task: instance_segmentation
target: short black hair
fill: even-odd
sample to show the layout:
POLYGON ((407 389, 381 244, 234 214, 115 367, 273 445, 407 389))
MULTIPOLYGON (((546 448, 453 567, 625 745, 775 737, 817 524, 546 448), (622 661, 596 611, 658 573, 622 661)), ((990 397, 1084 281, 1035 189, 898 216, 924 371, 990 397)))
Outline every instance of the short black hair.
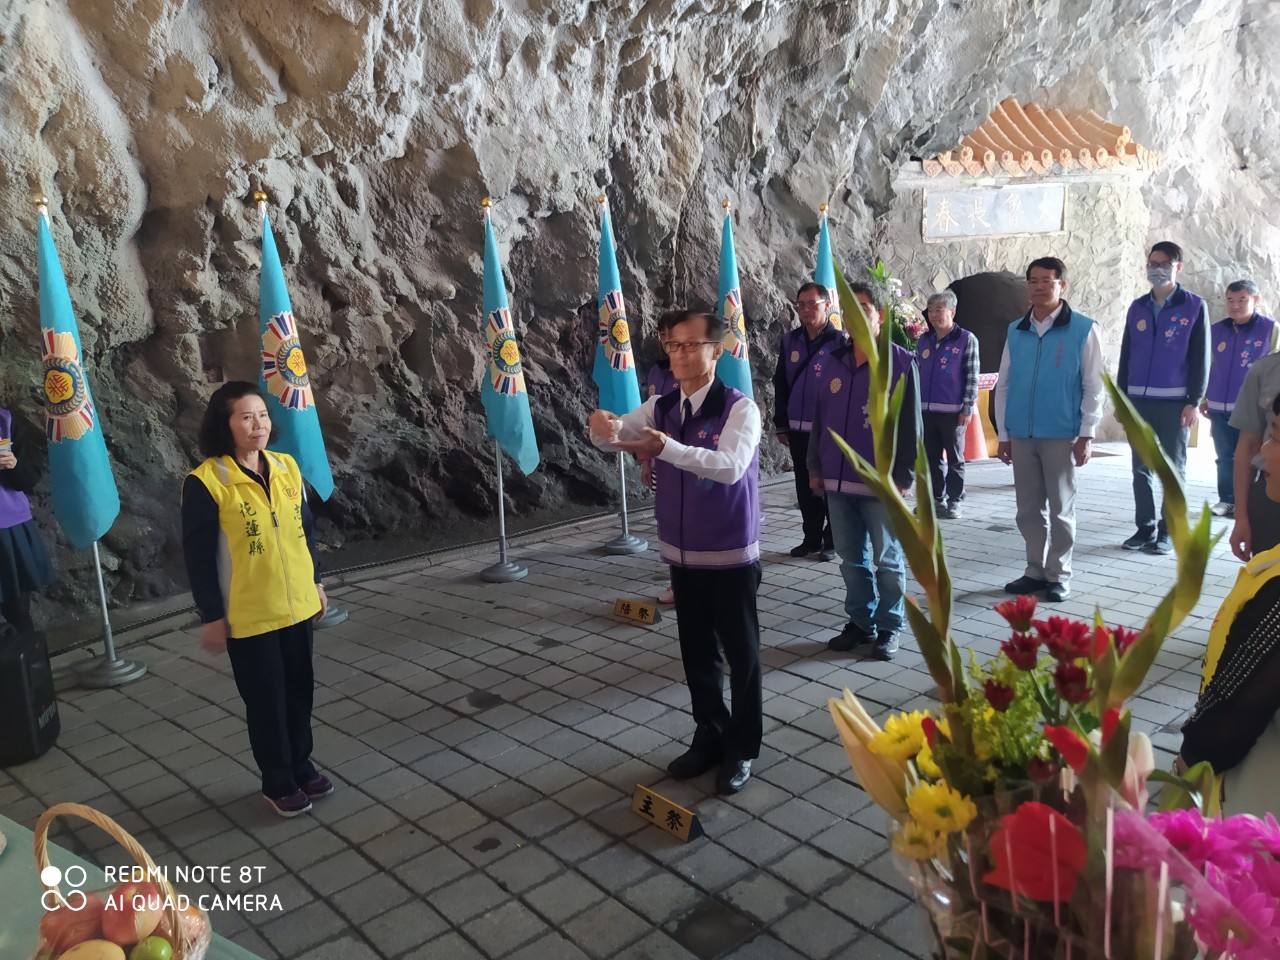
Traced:
POLYGON ((1272 403, 1272 411, 1273 415, 1280 416, 1280 393, 1277 394, 1272 403))
POLYGON ((1054 271, 1056 279, 1065 281, 1067 278, 1067 268, 1065 264, 1061 259, 1052 256, 1038 258, 1034 260, 1028 265, 1025 275, 1026 280, 1030 282, 1030 274, 1032 269, 1037 268, 1050 270, 1054 271))
POLYGON ((885 304, 885 299, 882 292, 872 285, 861 281, 857 281, 850 284, 850 292, 856 297, 857 293, 862 293, 866 294, 878 311, 883 311, 885 304))
POLYGON ((1172 262, 1179 263, 1183 263, 1183 252, 1180 246, 1170 241, 1162 241, 1154 244, 1151 249, 1150 253, 1160 252, 1166 254, 1172 262))
POLYGON ((727 331, 727 326, 723 318, 715 314, 701 310, 693 309, 673 309, 662 314, 658 321, 658 331, 660 336, 671 331, 677 325, 699 317, 705 318, 707 340, 717 342, 722 341, 727 331))
POLYGON ((207 458, 235 455, 235 446, 230 427, 230 416, 234 403, 247 396, 256 396, 266 402, 265 396, 258 385, 245 381, 228 381, 216 390, 210 398, 198 435, 198 445, 201 453, 207 458))
POLYGON ((828 289, 821 284, 815 281, 809 281, 800 286, 796 294, 797 298, 805 292, 812 291, 821 294, 823 299, 827 299, 829 295, 828 289))
POLYGON ((1247 292, 1250 296, 1259 297, 1259 290, 1255 282, 1249 279, 1239 279, 1229 284, 1225 290, 1229 293, 1236 293, 1247 292))

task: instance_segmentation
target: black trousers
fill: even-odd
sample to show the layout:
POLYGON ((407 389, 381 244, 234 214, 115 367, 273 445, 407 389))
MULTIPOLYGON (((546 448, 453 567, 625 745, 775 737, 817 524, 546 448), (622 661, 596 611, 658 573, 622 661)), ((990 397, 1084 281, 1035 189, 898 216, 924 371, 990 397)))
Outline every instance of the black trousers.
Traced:
POLYGON ((22 593, 0 602, 0 615, 20 633, 31 632, 34 628, 34 624, 30 614, 30 593, 22 593))
POLYGON ((964 484, 965 462, 964 455, 965 427, 958 424, 959 413, 929 412, 922 413, 923 441, 928 462, 933 495, 936 501, 946 500, 955 503, 964 499, 964 484), (946 458, 946 467, 944 479, 944 453, 946 458))
MULTIPOLYGON (((1132 398, 1133 407, 1151 426, 1165 455, 1169 458, 1176 474, 1185 483, 1189 428, 1182 427, 1181 418, 1185 403, 1182 399, 1168 399, 1132 398)), ((1135 525, 1138 531, 1146 535, 1164 536, 1167 531, 1162 504, 1158 515, 1154 498, 1155 476, 1135 450, 1132 455, 1135 508, 1135 525)))
POLYGON ((236 684, 245 705, 249 739, 254 759, 261 773, 263 794, 279 799, 296 791, 317 773, 310 760, 313 745, 311 723, 314 687, 312 660, 312 622, 308 620, 287 628, 250 637, 228 640, 227 647, 236 684))
POLYGON ((680 647, 697 727, 692 746, 699 751, 722 754, 726 760, 748 760, 758 758, 762 739, 762 678, 759 660, 759 629, 756 599, 762 571, 758 562, 746 567, 720 570, 697 570, 672 566, 671 571, 680 647), (730 668, 731 709, 725 707, 721 648, 730 668))
POLYGON ((824 549, 833 549, 833 537, 824 494, 812 492, 809 485, 810 476, 807 466, 807 456, 810 440, 809 432, 789 431, 789 447, 794 467, 794 475, 797 499, 802 518, 803 542, 812 546, 821 544, 824 549))

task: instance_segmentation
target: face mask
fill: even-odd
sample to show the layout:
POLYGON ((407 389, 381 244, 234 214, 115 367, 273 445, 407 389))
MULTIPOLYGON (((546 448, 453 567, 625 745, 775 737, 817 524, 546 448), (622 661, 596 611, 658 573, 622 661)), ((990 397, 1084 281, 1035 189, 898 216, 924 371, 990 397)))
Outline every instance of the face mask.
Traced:
POLYGON ((1167 286, 1173 282, 1173 269, 1171 265, 1166 267, 1147 267, 1147 278, 1150 284, 1153 288, 1167 286))

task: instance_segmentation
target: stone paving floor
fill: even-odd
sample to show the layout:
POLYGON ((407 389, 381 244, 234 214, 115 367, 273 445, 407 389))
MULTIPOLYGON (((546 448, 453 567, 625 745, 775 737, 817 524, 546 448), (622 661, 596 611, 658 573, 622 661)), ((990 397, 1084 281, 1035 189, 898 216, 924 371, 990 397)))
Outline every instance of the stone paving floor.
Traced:
MULTIPOLYGON (((262 807, 229 664, 200 652, 190 622, 127 651, 150 666, 148 677, 118 690, 90 691, 60 683, 63 731, 58 747, 36 762, 0 772, 0 811, 30 827, 49 803, 83 801, 117 818, 163 864, 262 867, 249 884, 186 885, 184 893, 279 897, 282 911, 214 911, 215 929, 262 957, 310 960, 381 958, 857 958, 889 960, 927 956, 927 932, 887 851, 885 819, 853 783, 825 701, 847 685, 879 712, 930 704, 933 685, 911 640, 891 664, 827 653, 825 642, 843 621, 837 565, 787 557, 798 537, 789 476, 766 489, 765 570, 760 594, 766 725, 764 750, 748 788, 729 800, 714 797, 710 776, 683 785, 666 779, 662 768, 693 732, 671 614, 651 629, 611 617, 615 596, 656 596, 666 579, 654 551, 628 558, 604 555, 598 545, 615 534, 616 521, 583 524, 515 543, 513 553, 531 568, 524 582, 494 587, 476 577, 491 554, 445 554, 428 565, 377 574, 330 589, 352 613, 349 622, 316 635, 315 759, 340 785, 311 815, 281 821, 262 807), (629 812, 630 793, 638 781, 696 809, 708 835, 684 846, 629 812)), ((1099 602, 1114 621, 1136 626, 1170 582, 1175 560, 1124 553, 1117 545, 1132 532, 1127 448, 1113 444, 1082 473, 1074 595, 1061 612, 1087 616, 1099 602)), ((960 640, 985 655, 997 648, 999 585, 1022 572, 1009 470, 993 461, 970 466, 968 518, 946 524, 960 640)), ((1192 705, 1208 624, 1236 571, 1222 544, 1214 552, 1203 600, 1162 654, 1133 712, 1162 751, 1176 750, 1178 725, 1192 705)), ((124 858, 89 828, 58 828, 55 839, 107 864, 124 858)), ((1193 468, 1193 503, 1211 496, 1203 454, 1193 468)), ((652 537, 652 520, 640 514, 634 527, 652 537)))

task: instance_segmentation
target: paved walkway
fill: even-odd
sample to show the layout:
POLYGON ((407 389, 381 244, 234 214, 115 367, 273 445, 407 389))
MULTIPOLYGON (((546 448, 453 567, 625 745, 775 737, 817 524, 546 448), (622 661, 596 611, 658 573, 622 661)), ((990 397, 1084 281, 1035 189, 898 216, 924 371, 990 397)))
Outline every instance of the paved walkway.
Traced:
MULTIPOLYGON (((864 662, 826 652, 825 641, 843 622, 837 565, 789 559, 797 519, 788 480, 766 489, 765 570, 761 594, 766 726, 764 751, 749 787, 727 801, 712 796, 711 776, 684 785, 665 779, 663 767, 693 732, 671 616, 652 629, 611 618, 613 597, 657 595, 666 579, 654 552, 618 559, 596 549, 615 529, 598 521, 515 544, 532 573, 517 585, 487 586, 475 574, 492 556, 446 554, 433 564, 333 588, 352 615, 346 624, 317 634, 316 759, 340 784, 309 816, 280 821, 260 805, 238 698, 226 660, 201 654, 190 625, 127 649, 151 668, 147 678, 115 691, 62 690, 60 745, 41 760, 0 773, 0 811, 30 826, 45 806, 66 799, 88 803, 120 820, 163 865, 261 866, 261 882, 186 885, 186 894, 278 896, 283 911, 226 909, 213 912, 215 929, 261 956, 301 960, 383 958, 827 958, 887 960, 927 956, 926 931, 887 852, 885 819, 853 783, 825 705, 845 685, 882 710, 929 705, 932 683, 911 641, 893 663, 864 662), (629 794, 638 781, 696 809, 708 836, 683 846, 629 812, 629 794)), ((1111 620, 1135 626, 1172 578, 1174 559, 1125 554, 1117 544, 1132 532, 1127 448, 1114 445, 1083 472, 1075 595, 1062 612, 1088 616, 1100 602, 1111 620)), ((993 461, 971 467, 968 518, 945 526, 957 594, 958 638, 983 653, 993 652, 1002 632, 991 606, 1021 566, 1009 470, 993 461)), ((1176 749, 1178 724, 1193 703, 1199 659, 1212 615, 1237 566, 1220 545, 1210 565, 1204 600, 1165 650, 1133 712, 1161 750, 1176 749)), ((111 864, 124 856, 86 827, 54 837, 111 864)), ((1210 497, 1203 457, 1193 473, 1193 503, 1210 497)))

